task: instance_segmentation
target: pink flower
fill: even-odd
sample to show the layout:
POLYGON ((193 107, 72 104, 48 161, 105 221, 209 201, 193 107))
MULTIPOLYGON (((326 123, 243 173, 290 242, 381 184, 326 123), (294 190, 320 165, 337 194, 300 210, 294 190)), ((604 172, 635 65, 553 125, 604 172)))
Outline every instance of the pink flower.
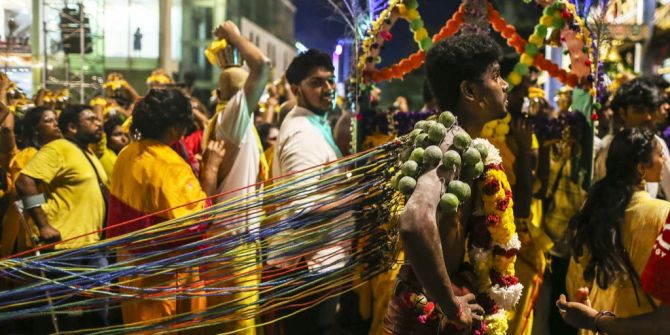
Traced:
POLYGON ((498 201, 497 205, 497 209, 500 211, 504 211, 508 208, 510 200, 508 199, 510 198, 506 198, 499 201, 498 201))
POLYGON ((475 330, 473 330, 472 334, 475 335, 486 335, 487 327, 486 323, 482 320, 480 324, 480 328, 475 330))
POLYGON ((504 275, 506 276, 501 276, 497 281, 499 285, 505 287, 509 287, 518 284, 519 282, 518 278, 516 276, 504 275))
POLYGON ((486 227, 492 227, 497 225, 500 223, 501 219, 498 215, 492 214, 488 214, 485 220, 486 227))
POLYGON ((424 307, 423 309, 423 313, 428 316, 432 315, 435 309, 435 305, 433 302, 428 302, 424 307))
POLYGON ((390 41, 393 37, 393 36, 390 32, 386 31, 380 31, 379 33, 382 38, 386 41, 390 41))
POLYGON ((419 323, 423 325, 426 324, 427 320, 427 316, 425 315, 420 315, 418 318, 419 323))

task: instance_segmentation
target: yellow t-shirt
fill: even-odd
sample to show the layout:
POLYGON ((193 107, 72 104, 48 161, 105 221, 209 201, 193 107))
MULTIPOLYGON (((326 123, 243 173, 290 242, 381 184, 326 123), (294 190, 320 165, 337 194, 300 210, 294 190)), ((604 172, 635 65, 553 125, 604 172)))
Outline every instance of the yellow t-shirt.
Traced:
MULTIPOLYGON (((59 231, 64 242, 56 245, 56 249, 66 249, 79 247, 97 242, 100 238, 99 234, 90 234, 71 241, 64 241, 72 238, 101 229, 105 213, 105 205, 95 172, 79 147, 64 138, 53 141, 42 147, 36 155, 21 172, 30 177, 41 180, 44 184, 45 194, 47 201, 42 207, 47 217, 49 224, 59 231)), ((95 166, 102 181, 108 185, 108 179, 100 162, 93 153, 87 152, 88 156, 95 166)))
MULTIPOLYGON (((108 178, 111 179, 113 171, 113 168, 117 160, 117 154, 113 151, 110 149, 105 147, 101 156, 99 156, 99 160, 108 178)), ((110 179, 110 184, 111 184, 111 180, 110 179)))

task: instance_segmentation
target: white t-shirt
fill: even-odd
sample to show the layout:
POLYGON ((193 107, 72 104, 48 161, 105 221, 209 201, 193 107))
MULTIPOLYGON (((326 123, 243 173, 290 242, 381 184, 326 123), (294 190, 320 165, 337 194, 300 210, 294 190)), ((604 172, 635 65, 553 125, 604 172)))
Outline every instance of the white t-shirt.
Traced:
MULTIPOLYGON (((240 199, 239 204, 249 201, 261 201, 256 196, 256 188, 247 186, 256 184, 259 172, 260 158, 260 152, 254 131, 250 112, 247 105, 244 91, 240 90, 229 101, 222 112, 217 115, 213 136, 217 140, 223 140, 227 143, 236 145, 239 149, 231 167, 217 188, 217 194, 226 193, 216 198, 214 203, 218 203, 235 198, 240 199)), ((248 218, 234 218, 235 221, 244 220, 240 225, 249 224, 247 231, 258 228, 261 213, 247 213, 248 218)))
MULTIPOLYGON (((281 126, 276 143, 272 166, 273 176, 281 176, 296 172, 337 160, 338 156, 319 130, 310 122, 308 117, 315 115, 307 109, 297 106, 292 111, 288 113, 281 126)), ((347 246, 338 245, 324 247, 313 253, 305 256, 308 267, 312 272, 323 272, 341 268, 345 265, 348 258, 347 246)), ((300 183, 305 186, 304 194, 309 194, 308 198, 294 201, 290 205, 295 205, 299 202, 308 205, 323 197, 315 188, 308 185, 331 174, 342 172, 339 170, 321 174, 300 183)), ((270 244, 274 245, 283 244, 296 238, 299 234, 292 231, 284 231, 272 237, 270 244)), ((276 266, 288 266, 296 262, 289 262, 285 259, 278 259, 270 252, 269 264, 276 266)), ((325 230, 320 238, 323 246, 331 241, 329 231, 325 230)))

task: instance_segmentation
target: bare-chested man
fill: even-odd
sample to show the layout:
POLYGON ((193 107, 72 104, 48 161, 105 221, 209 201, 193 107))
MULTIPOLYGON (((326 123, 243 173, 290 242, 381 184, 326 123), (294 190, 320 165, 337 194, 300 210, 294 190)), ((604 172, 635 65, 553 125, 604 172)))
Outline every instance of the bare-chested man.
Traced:
MULTIPOLYGON (((436 334, 469 333, 473 323, 478 323, 482 319, 483 309, 475 301, 476 277, 463 261, 466 248, 466 239, 471 229, 468 224, 473 207, 468 201, 454 214, 436 215, 437 208, 443 189, 443 181, 452 179, 452 173, 439 167, 425 173, 418 178, 416 188, 408 200, 400 220, 400 231, 408 264, 401 268, 393 298, 390 302, 384 322, 384 328, 388 334, 436 334), (417 320, 416 313, 402 301, 408 292, 421 292, 437 305, 441 317, 423 324, 417 320)), ((484 124, 492 120, 502 118, 506 115, 507 95, 507 84, 500 74, 499 59, 501 55, 499 47, 490 37, 481 35, 461 35, 436 44, 426 55, 425 66, 427 78, 440 110, 449 110, 458 117, 458 125, 472 137, 479 137, 484 124)), ((441 144, 443 150, 452 145, 452 132, 441 144)))

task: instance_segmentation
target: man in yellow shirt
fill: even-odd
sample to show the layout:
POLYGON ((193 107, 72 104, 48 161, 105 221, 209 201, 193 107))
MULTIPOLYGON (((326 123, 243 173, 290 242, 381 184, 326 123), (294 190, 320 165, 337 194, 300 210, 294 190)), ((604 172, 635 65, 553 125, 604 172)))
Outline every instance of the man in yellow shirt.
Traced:
MULTIPOLYGON (((52 141, 42 147, 22 171, 17 180, 16 187, 24 208, 37 230, 40 241, 46 243, 58 243, 53 247, 58 250, 76 248, 97 242, 100 238, 99 230, 103 227, 106 216, 106 200, 104 194, 108 180, 101 163, 88 148, 89 144, 99 142, 102 136, 102 122, 90 106, 78 105, 65 107, 59 118, 59 127, 65 138, 52 141)), ((107 326, 107 308, 101 308, 94 313, 86 313, 75 316, 59 316, 60 330, 107 326)), ((100 253, 95 253, 78 259, 68 260, 73 266, 99 268, 107 266, 106 256, 100 253)), ((49 277, 58 275, 47 273, 49 277)))

